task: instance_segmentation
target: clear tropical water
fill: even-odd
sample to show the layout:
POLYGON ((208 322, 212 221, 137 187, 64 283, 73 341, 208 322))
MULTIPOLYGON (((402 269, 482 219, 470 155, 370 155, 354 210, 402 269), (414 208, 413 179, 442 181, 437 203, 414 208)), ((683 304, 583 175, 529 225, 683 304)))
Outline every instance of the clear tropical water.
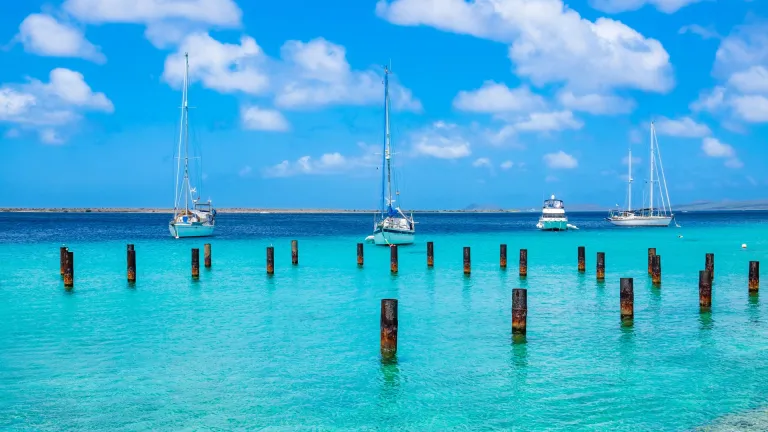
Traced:
POLYGON ((765 418, 768 401, 768 299, 747 295, 748 260, 768 261, 768 213, 684 214, 679 216, 680 229, 618 229, 602 221, 603 214, 571 214, 579 232, 543 233, 533 229, 537 215, 418 215, 418 244, 400 249, 400 273, 389 275, 389 250, 366 244, 364 269, 357 269, 355 245, 372 230, 370 215, 221 215, 215 238, 173 240, 167 235, 167 215, 39 214, 0 214, 0 402, 0 430, 528 430, 689 430, 704 426, 762 429, 767 423, 740 421, 738 416, 765 418), (379 355, 379 299, 399 298, 399 344, 396 364, 382 364, 379 355), (511 289, 528 288, 528 335, 525 343, 511 342, 511 289), (706 252, 715 252, 716 270, 711 315, 699 313, 697 280, 706 252), (623 329, 619 317, 619 277, 635 277, 635 326, 623 329), (213 269, 202 269, 199 282, 190 279, 190 249, 208 241, 213 244, 213 269), (65 292, 58 270, 59 245, 65 242, 75 254, 75 289, 65 292), (663 286, 653 289, 647 276, 647 247, 656 247, 663 260, 663 286), (132 288, 126 282, 125 244, 135 243, 138 281, 132 288), (606 252, 606 283, 595 282, 595 252, 606 252), (517 249, 528 248, 528 279, 517 278, 517 249), (276 275, 265 275, 265 246, 275 245, 276 275), (580 276, 575 269, 578 245, 587 247, 587 273, 580 276), (472 275, 462 275, 462 246, 472 247, 472 275), (499 243, 509 244, 509 269, 503 272, 498 267, 499 243), (426 269, 425 242, 435 241, 435 269, 426 269), (290 265, 290 239, 299 240, 300 266, 290 265))

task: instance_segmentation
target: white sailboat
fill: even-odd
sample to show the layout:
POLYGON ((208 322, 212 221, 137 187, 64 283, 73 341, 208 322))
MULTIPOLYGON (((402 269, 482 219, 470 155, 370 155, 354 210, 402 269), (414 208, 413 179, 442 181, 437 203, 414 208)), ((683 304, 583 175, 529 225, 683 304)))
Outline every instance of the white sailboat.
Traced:
MULTIPOLYGON (((375 215, 373 236, 369 236, 376 245, 404 245, 413 243, 415 236, 415 224, 412 213, 409 217, 398 207, 392 207, 395 201, 392 196, 392 158, 390 128, 390 102, 388 82, 389 69, 385 66, 384 70, 385 116, 385 134, 383 160, 381 199, 381 210, 375 215)), ((394 194, 399 197, 399 190, 394 194)))
POLYGON ((629 152, 628 167, 627 210, 612 210, 607 220, 616 226, 645 227, 667 227, 674 216, 672 212, 662 161, 654 124, 651 121, 650 134, 650 156, 649 163, 650 167, 649 192, 649 202, 646 208, 632 210, 632 163, 631 148, 629 152), (657 207, 654 201, 655 188, 659 188, 656 196, 660 200, 657 207))
POLYGON ((181 121, 177 160, 174 208, 173 218, 169 223, 169 231, 174 238, 191 237, 201 237, 213 235, 216 213, 210 200, 206 202, 200 202, 200 195, 195 187, 191 187, 189 173, 189 144, 188 91, 189 84, 188 75, 189 68, 188 55, 185 52, 185 70, 182 95, 181 121), (182 150, 184 163, 183 170, 183 178, 179 181, 181 170, 182 150), (181 201, 183 196, 183 208, 181 201))

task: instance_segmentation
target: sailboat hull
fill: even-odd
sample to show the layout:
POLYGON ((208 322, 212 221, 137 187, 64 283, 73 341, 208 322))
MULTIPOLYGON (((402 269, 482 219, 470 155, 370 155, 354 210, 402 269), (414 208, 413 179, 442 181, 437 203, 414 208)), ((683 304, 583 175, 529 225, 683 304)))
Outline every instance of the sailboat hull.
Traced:
POLYGON ((415 239, 415 231, 408 231, 392 230, 386 229, 388 230, 377 230, 373 235, 373 242, 377 245, 406 245, 413 244, 415 239))
POLYGON ((626 227, 667 227, 671 224, 672 217, 662 216, 656 217, 642 217, 620 218, 608 218, 608 221, 614 225, 626 227))
POLYGON ((169 228, 171 235, 176 238, 197 237, 204 237, 213 235, 214 225, 208 224, 194 224, 174 223, 170 223, 169 228))

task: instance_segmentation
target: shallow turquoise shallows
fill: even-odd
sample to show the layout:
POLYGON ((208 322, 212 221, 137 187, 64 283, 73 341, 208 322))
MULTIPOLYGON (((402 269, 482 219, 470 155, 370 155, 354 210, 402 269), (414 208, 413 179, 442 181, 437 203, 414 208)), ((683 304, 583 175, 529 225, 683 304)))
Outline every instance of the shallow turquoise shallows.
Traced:
MULTIPOLYGON (((542 430, 673 431, 731 424, 733 416, 765 417, 768 403, 768 275, 761 296, 748 296, 748 262, 760 259, 768 267, 768 214, 762 213, 679 214, 680 229, 617 229, 600 220, 604 214, 572 214, 571 219, 581 230, 557 233, 535 231, 536 214, 466 215, 417 215, 417 244, 399 249, 399 275, 390 276, 388 248, 365 245, 365 267, 356 267, 356 244, 372 231, 371 215, 221 215, 215 238, 173 240, 167 235, 167 215, 0 214, 0 374, 0 430, 364 430, 542 430), (379 351, 380 299, 399 299, 399 342, 396 363, 381 363, 379 351), (516 287, 528 288, 528 337, 523 344, 511 339, 511 290, 516 287), (716 254, 711 313, 699 313, 698 276, 708 251, 716 254), (619 277, 634 277, 635 318, 633 327, 621 327, 619 307, 619 277), (202 268, 199 282, 190 278, 190 248, 203 246, 209 240, 213 246, 213 269, 202 268), (59 244, 65 242, 75 254, 75 288, 65 292, 59 272, 59 244), (656 247, 662 258, 662 288, 652 288, 647 272, 647 247, 656 247), (135 287, 126 283, 126 243, 135 243, 138 272, 135 287), (518 249, 528 248, 528 278, 522 282, 517 275, 518 249), (606 282, 595 281, 595 253, 606 252, 606 282), (472 276, 462 274, 462 246, 471 246, 472 276), (266 246, 275 246, 275 276, 265 273, 266 246), (587 272, 577 274, 577 246, 586 246, 587 272), (509 268, 499 270, 499 243, 509 244, 509 268), (426 268, 426 241, 435 241, 435 269, 426 268), (290 242, 299 241, 300 265, 291 267, 290 242)), ((742 421, 737 431, 753 423, 742 421)))

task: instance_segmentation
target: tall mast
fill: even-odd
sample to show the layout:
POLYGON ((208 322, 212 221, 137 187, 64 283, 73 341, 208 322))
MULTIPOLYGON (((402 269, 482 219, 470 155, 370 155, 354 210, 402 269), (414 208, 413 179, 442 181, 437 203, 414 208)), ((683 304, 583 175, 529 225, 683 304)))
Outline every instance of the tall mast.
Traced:
POLYGON ((185 155, 184 178, 185 212, 186 214, 188 211, 188 201, 190 190, 188 167, 188 148, 189 144, 188 121, 188 72, 189 68, 188 57, 188 53, 185 52, 185 67, 184 90, 183 110, 184 126, 184 137, 185 155))
MULTIPOLYGON (((174 190, 175 194, 174 201, 174 216, 176 215, 179 205, 179 192, 180 194, 179 176, 181 169, 180 162, 181 164, 181 158, 182 146, 184 139, 184 110, 186 98, 186 91, 187 83, 186 85, 187 76, 185 75, 182 90, 182 97, 180 122, 179 133, 178 151, 176 152, 177 164, 175 186, 174 190)), ((182 189, 181 193, 183 193, 182 189)))
POLYGON ((388 89, 388 76, 390 72, 388 67, 385 65, 384 72, 385 98, 385 151, 386 173, 386 192, 388 200, 387 209, 391 208, 392 199, 391 182, 391 148, 390 125, 390 101, 388 89))
POLYGON ((651 121, 650 146, 650 194, 649 207, 651 216, 653 215, 654 203, 653 199, 654 191, 654 167, 655 163, 654 148, 654 138, 655 130, 653 121, 651 121))
POLYGON ((632 207, 631 205, 632 195, 632 157, 631 148, 629 149, 628 170, 628 206, 627 211, 631 211, 632 207))

